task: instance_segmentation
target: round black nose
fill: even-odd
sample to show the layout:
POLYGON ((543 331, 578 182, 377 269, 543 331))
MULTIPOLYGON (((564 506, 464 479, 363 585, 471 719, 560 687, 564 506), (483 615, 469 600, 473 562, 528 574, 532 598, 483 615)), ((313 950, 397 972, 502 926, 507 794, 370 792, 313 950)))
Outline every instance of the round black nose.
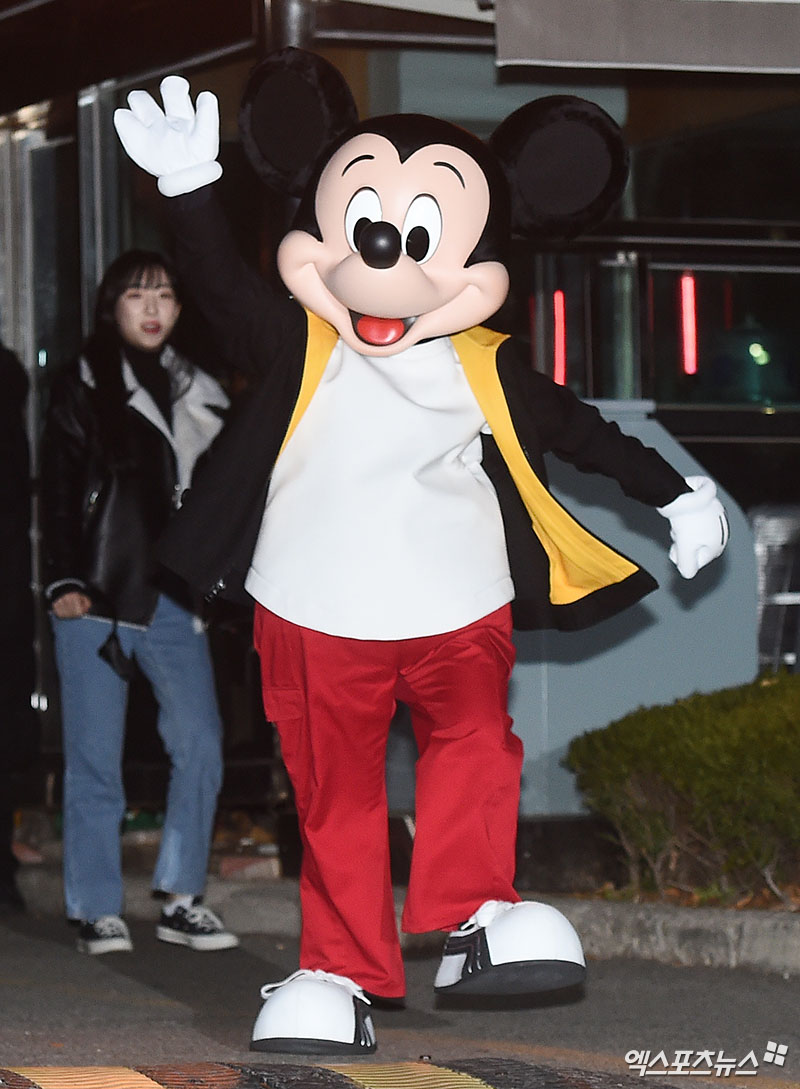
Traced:
POLYGON ((358 240, 359 251, 366 264, 375 269, 385 269, 393 267, 399 259, 401 252, 401 236, 396 227, 388 222, 379 221, 371 223, 364 228, 358 240))

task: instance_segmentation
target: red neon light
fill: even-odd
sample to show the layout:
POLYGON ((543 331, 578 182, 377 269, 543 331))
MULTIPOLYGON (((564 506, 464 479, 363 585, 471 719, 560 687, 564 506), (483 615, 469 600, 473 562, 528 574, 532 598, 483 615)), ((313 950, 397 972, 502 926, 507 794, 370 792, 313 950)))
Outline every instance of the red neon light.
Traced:
POLYGON ((565 315, 565 293, 561 290, 556 290, 553 295, 554 325, 554 367, 553 376, 556 383, 562 386, 566 384, 566 338, 565 315))
POLYGON ((684 373, 688 375, 697 374, 697 325, 695 279, 691 273, 684 273, 680 279, 681 317, 682 351, 682 364, 684 373))

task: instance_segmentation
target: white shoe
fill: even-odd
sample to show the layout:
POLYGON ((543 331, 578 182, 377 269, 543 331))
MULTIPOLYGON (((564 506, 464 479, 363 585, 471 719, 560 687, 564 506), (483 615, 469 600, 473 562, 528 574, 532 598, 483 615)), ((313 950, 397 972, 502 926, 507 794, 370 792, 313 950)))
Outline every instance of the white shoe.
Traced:
POLYGON ((585 960, 579 937, 567 919, 552 906, 532 901, 514 903, 488 900, 457 930, 448 935, 434 985, 437 993, 484 995, 526 994, 556 990, 581 983, 585 977, 585 960))
POLYGON ((360 987, 348 978, 320 970, 301 969, 279 983, 265 985, 260 992, 265 1001, 254 1025, 250 1049, 256 1051, 304 1054, 367 1054, 375 1051, 376 1041, 372 1019, 368 1011, 369 1001, 360 987))

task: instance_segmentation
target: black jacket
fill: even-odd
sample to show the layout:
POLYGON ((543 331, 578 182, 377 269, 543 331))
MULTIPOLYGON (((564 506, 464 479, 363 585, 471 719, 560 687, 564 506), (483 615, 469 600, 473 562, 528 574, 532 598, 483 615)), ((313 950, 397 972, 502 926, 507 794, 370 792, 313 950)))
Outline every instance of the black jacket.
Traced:
MULTIPOLYGON (((102 376, 96 376, 85 359, 79 359, 58 374, 52 387, 42 444, 42 519, 45 553, 47 596, 50 602, 68 590, 83 589, 92 599, 91 614, 136 624, 147 624, 153 616, 160 587, 153 549, 179 504, 182 489, 174 445, 167 436, 159 414, 142 387, 127 390, 117 407, 104 389, 102 376)), ((216 383, 205 374, 183 395, 192 397, 207 433, 202 445, 205 449, 221 425, 220 415, 227 401, 216 383)), ((179 593, 178 587, 170 583, 169 590, 179 593)))
MULTIPOLYGON (((2 619, 0 623, 0 775, 25 769, 37 755, 38 723, 31 706, 31 695, 35 686, 34 628, 34 610, 31 586, 31 557, 30 524, 31 493, 28 445, 24 422, 24 407, 28 386, 27 376, 21 362, 11 351, 0 345, 0 478, 0 598, 3 604, 2 619)), ((1 781, 0 795, 8 791, 8 782, 1 781)), ((0 797, 0 810, 8 799, 0 797)))
MULTIPOLYGON (((168 207, 176 244, 176 257, 187 286, 214 327, 221 348, 232 362, 256 375, 252 392, 237 421, 223 436, 158 550, 160 559, 207 596, 240 597, 264 510, 270 476, 298 397, 308 339, 308 320, 303 309, 242 262, 210 186, 190 195, 170 200, 168 207)), ((625 494, 660 507, 688 489, 682 477, 655 452, 621 431, 569 391, 536 372, 521 358, 513 340, 506 340, 497 352, 497 369, 516 432, 527 459, 539 480, 546 485, 545 452, 551 451, 586 471, 598 471, 618 480, 625 494)), ((549 562, 497 444, 491 436, 484 437, 483 465, 497 492, 504 520, 511 569, 516 595, 513 608, 517 628, 579 628, 612 614, 655 588, 655 580, 640 568, 622 582, 604 589, 573 605, 554 607, 548 596, 549 562)))

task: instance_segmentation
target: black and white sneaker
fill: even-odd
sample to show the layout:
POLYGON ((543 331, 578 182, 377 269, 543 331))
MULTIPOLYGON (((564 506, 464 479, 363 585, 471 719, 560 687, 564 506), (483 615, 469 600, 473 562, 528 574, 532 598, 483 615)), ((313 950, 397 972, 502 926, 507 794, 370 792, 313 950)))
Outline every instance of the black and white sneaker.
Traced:
POLYGON ((434 985, 436 992, 442 994, 489 996, 541 993, 578 985, 585 979, 585 960, 579 937, 565 916, 552 906, 533 901, 519 902, 487 901, 457 930, 448 935, 434 985))
POLYGON ((265 1000, 254 1025, 250 1047, 253 1051, 316 1055, 372 1054, 376 1049, 376 1037, 369 1009, 370 1003, 362 988, 349 978, 319 970, 301 969, 279 983, 265 985, 261 990, 261 997, 265 1000))
POLYGON ((92 921, 85 921, 81 923, 77 943, 78 952, 94 955, 116 952, 132 952, 133 947, 127 925, 119 915, 103 915, 92 921))
POLYGON ((162 912, 156 931, 157 939, 170 943, 183 945, 197 951, 212 951, 233 948, 239 945, 239 938, 227 930, 221 920, 211 909, 201 904, 194 904, 187 907, 180 905, 170 913, 162 912))

